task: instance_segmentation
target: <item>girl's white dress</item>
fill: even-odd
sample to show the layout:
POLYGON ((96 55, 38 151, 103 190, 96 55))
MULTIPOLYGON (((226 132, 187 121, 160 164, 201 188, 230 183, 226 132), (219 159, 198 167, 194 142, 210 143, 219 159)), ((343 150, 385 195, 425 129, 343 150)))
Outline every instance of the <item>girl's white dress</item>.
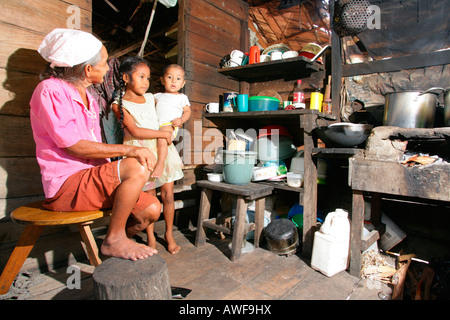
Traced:
MULTIPOLYGON (((138 127, 155 130, 159 130, 159 123, 156 113, 154 96, 150 92, 144 95, 146 102, 142 104, 122 100, 122 107, 127 110, 133 118, 138 127)), ((150 178, 143 190, 148 190, 156 188, 166 183, 175 181, 183 178, 183 163, 173 143, 168 146, 168 152, 163 173, 159 179, 150 178)), ((134 137, 125 129, 124 139, 123 143, 127 145, 131 145, 150 148, 157 159, 157 139, 137 139, 134 137)))

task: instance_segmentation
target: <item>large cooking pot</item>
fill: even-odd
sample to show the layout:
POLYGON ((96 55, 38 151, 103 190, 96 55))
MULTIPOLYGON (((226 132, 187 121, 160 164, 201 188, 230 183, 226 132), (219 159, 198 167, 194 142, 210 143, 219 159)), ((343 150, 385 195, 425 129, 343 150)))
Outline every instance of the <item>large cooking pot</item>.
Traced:
POLYGON ((450 87, 446 89, 445 88, 444 97, 444 120, 445 126, 446 126, 450 127, 450 87))
POLYGON ((383 125, 390 126, 395 126, 407 128, 433 128, 437 104, 437 97, 442 92, 443 88, 431 88, 423 92, 417 91, 394 92, 386 94, 386 98, 383 122, 383 125))
POLYGON ((299 240, 297 227, 291 220, 282 218, 271 221, 265 228, 264 231, 265 238, 267 242, 268 247, 271 252, 281 255, 289 255, 295 253, 299 244, 299 240))

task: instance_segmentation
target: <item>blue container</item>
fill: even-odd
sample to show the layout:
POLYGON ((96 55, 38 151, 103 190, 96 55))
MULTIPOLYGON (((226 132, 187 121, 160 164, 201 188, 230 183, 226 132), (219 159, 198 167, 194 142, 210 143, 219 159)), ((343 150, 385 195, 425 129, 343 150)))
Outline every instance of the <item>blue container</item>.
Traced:
POLYGON ((248 98, 249 111, 274 111, 279 109, 279 106, 280 102, 277 98, 265 96, 253 96, 248 98))

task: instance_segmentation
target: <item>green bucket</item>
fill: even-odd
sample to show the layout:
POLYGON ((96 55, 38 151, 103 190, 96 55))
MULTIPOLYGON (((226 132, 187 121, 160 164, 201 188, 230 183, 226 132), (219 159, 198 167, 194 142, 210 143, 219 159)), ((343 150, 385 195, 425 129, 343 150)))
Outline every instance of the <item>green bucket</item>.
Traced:
POLYGON ((239 151, 223 150, 223 175, 225 182, 230 184, 241 185, 245 185, 250 183, 252 177, 253 171, 256 161, 257 153, 252 151, 239 151))

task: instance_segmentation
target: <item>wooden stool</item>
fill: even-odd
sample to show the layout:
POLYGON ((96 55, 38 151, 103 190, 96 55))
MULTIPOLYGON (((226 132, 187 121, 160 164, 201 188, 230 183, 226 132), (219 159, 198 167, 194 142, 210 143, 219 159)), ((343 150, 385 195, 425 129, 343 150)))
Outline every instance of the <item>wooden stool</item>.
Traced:
POLYGON ((204 227, 220 231, 226 234, 231 234, 231 230, 221 225, 217 225, 215 218, 209 219, 212 195, 213 190, 220 191, 225 193, 237 195, 237 203, 235 220, 233 230, 231 255, 230 260, 235 261, 240 257, 242 249, 244 235, 255 229, 254 243, 255 247, 259 247, 259 240, 264 224, 264 219, 265 197, 272 193, 273 187, 265 184, 251 183, 244 185, 236 185, 219 182, 215 182, 204 180, 202 181, 197 181, 197 185, 202 188, 195 244, 197 246, 203 245, 206 241, 206 236, 204 227), (248 205, 248 201, 256 200, 255 217, 255 222, 245 227, 245 222, 248 205))
POLYGON ((89 225, 95 220, 101 218, 110 214, 110 210, 100 211, 102 210, 79 212, 59 212, 47 210, 42 207, 42 201, 38 201, 18 208, 11 213, 12 220, 17 223, 26 225, 26 226, 7 263, 0 277, 0 294, 6 294, 29 254, 33 248, 42 231, 45 226, 60 226, 64 225, 77 224, 83 241, 86 245, 86 249, 91 265, 98 266, 101 262, 98 253, 98 248, 89 225))

